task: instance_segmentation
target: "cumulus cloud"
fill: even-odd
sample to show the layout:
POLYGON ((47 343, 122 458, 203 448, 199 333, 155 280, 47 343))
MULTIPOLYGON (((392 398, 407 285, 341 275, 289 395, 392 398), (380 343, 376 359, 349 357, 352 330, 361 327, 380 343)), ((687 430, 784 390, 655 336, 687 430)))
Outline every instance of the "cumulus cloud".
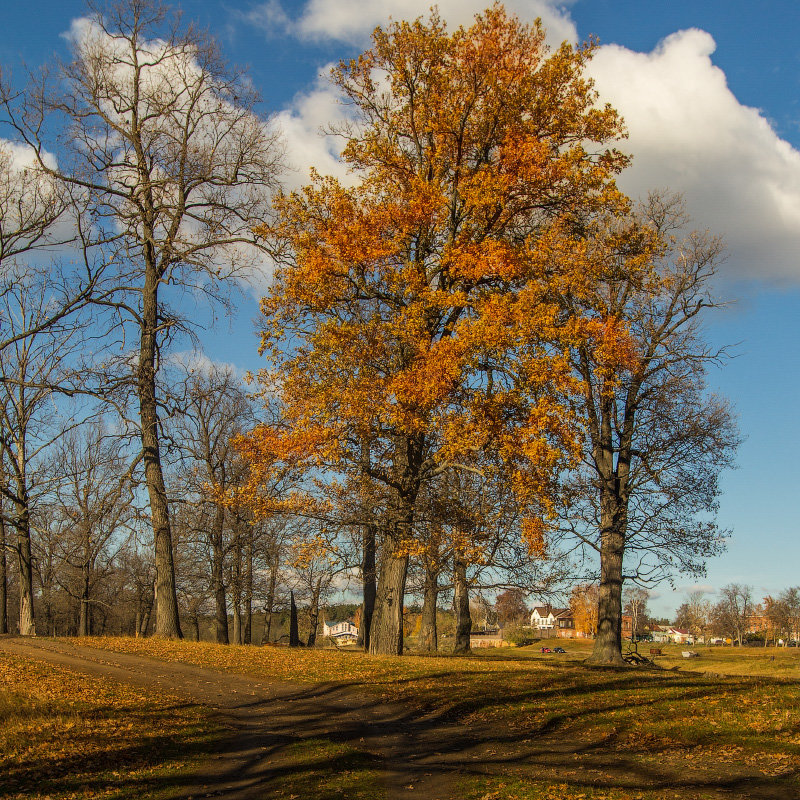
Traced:
POLYGON ((286 149, 286 159, 290 170, 285 176, 286 186, 292 190, 308 183, 311 167, 321 174, 334 176, 345 184, 353 181, 352 175, 348 174, 347 167, 338 157, 345 141, 340 137, 329 133, 330 128, 345 123, 348 118, 347 108, 341 101, 340 92, 327 80, 332 64, 322 68, 315 83, 308 91, 298 94, 289 106, 277 114, 276 123, 283 136, 286 149))
MULTIPOLYGON (((426 0, 309 0, 298 18, 291 20, 278 0, 269 0, 258 5, 244 15, 247 21, 272 34, 289 33, 306 40, 334 40, 361 45, 365 43, 376 26, 388 24, 389 20, 413 19, 420 16, 427 17, 434 2, 426 0)), ((529 22, 540 16, 548 32, 548 40, 555 45, 565 40, 575 41, 577 34, 574 24, 563 7, 565 3, 554 0, 506 0, 505 5, 508 11, 529 22)), ((436 4, 443 19, 453 26, 472 24, 475 14, 484 11, 489 3, 485 0, 439 0, 436 4)))
POLYGON ((630 137, 623 147, 634 156, 634 166, 621 178, 621 187, 634 197, 654 188, 666 187, 684 194, 695 225, 723 234, 730 256, 724 268, 726 278, 786 282, 800 278, 797 254, 800 250, 800 153, 778 137, 759 110, 741 105, 727 86, 724 72, 712 63, 715 41, 705 31, 690 29, 668 36, 652 53, 638 53, 613 44, 600 48, 589 68, 602 99, 611 103, 624 116, 630 137))

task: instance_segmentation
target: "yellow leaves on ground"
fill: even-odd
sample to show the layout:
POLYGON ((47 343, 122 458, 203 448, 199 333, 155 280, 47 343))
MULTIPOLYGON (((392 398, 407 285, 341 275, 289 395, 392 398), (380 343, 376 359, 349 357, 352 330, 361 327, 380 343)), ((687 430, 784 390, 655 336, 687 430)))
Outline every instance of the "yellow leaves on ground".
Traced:
POLYGON ((0 654, 0 780, 7 798, 147 797, 171 776, 203 757, 218 729, 206 720, 201 710, 154 691, 135 688, 22 657, 0 654))

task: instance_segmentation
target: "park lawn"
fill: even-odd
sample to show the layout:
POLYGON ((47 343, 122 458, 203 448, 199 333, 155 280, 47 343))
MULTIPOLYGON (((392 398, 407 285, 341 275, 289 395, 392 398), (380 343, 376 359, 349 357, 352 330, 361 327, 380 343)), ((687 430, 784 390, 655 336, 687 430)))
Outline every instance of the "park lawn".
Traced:
POLYGON ((459 793, 465 798, 533 800, 543 796, 566 798, 711 798, 737 796, 781 797, 800 796, 800 683, 773 675, 772 669, 793 670, 799 662, 793 653, 770 662, 768 654, 728 648, 718 655, 705 654, 683 663, 679 648, 658 659, 682 669, 610 669, 586 667, 582 662, 588 643, 565 643, 566 654, 542 654, 539 647, 479 653, 471 657, 378 657, 352 652, 277 648, 225 647, 207 643, 114 638, 86 640, 93 646, 280 680, 345 683, 358 690, 411 704, 468 728, 483 748, 465 757, 459 793), (724 665, 743 674, 722 675, 724 665))
POLYGON ((94 677, 33 659, 0 653, 0 797, 51 800, 63 798, 156 798, 171 795, 176 788, 184 785, 224 733, 210 718, 207 710, 159 693, 123 685, 109 679, 94 677))

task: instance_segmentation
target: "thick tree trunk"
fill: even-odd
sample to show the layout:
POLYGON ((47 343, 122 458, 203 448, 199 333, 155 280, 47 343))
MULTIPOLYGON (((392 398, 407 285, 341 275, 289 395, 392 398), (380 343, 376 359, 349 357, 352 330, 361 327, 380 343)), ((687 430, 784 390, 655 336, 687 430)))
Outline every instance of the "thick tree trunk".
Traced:
POLYGON ((622 593, 626 509, 610 491, 601 499, 601 572, 599 589, 597 633, 592 654, 586 662, 592 664, 625 666, 622 656, 622 593))
POLYGON ((395 554, 396 543, 387 537, 384 543, 376 595, 376 604, 370 632, 369 652, 373 654, 392 655, 403 655, 403 605, 409 558, 407 554, 395 554))
POLYGON ((359 631, 358 643, 368 652, 370 645, 370 635, 376 600, 376 525, 368 523, 363 525, 362 593, 362 612, 361 627, 359 631))
POLYGON ((289 647, 299 647, 300 645, 297 609, 294 597, 293 590, 290 594, 290 618, 289 641, 289 647))
POLYGON ((438 592, 438 572, 431 558, 425 558, 425 579, 420 633, 419 650, 423 652, 436 652, 438 648, 437 614, 438 592))
POLYGON ((419 462, 422 448, 419 442, 404 440, 397 446, 397 460, 394 466, 395 472, 407 479, 404 490, 396 489, 386 521, 387 527, 383 542, 376 594, 375 609, 370 628, 369 652, 373 654, 390 655, 403 655, 403 625, 404 599, 409 559, 407 544, 412 541, 415 505, 418 488, 419 462))
POLYGON ((19 496, 23 498, 23 502, 17 503, 16 513, 17 545, 19 576, 19 631, 21 635, 30 636, 36 636, 34 609, 33 580, 33 573, 29 517, 26 494, 23 487, 18 487, 19 496))
POLYGON ((314 647, 316 640, 317 630, 319 619, 319 601, 321 589, 321 578, 319 578, 313 592, 312 597, 309 614, 309 634, 307 642, 307 647, 314 647))
POLYGON ((156 385, 157 332, 159 326, 157 297, 158 283, 153 257, 150 253, 146 258, 145 283, 142 294, 142 321, 137 388, 139 401, 144 471, 150 506, 154 534, 156 581, 155 599, 156 609, 156 635, 171 638, 182 638, 176 590, 173 547, 167 497, 160 455, 156 385))
POLYGON ((224 522, 224 506, 218 504, 215 515, 210 538, 212 553, 212 588, 215 600, 215 627, 216 643, 229 645, 228 617, 226 591, 224 580, 224 544, 223 540, 224 522))
POLYGON ((3 516, 3 509, 2 496, 0 496, 0 634, 6 634, 9 632, 8 625, 8 584, 6 544, 6 531, 5 520, 3 516))
POLYGON ((467 577, 467 564, 463 556, 455 553, 453 570, 454 586, 453 607, 455 618, 455 634, 454 653, 467 653, 471 652, 470 635, 472 624, 470 613, 467 577))

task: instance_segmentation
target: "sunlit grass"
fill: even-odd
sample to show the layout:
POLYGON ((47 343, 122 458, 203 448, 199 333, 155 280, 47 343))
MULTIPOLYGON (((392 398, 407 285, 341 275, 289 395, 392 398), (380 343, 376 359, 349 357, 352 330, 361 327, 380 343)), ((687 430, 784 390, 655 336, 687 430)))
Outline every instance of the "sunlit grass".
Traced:
POLYGON ((204 710, 158 692, 145 691, 27 658, 0 653, 0 797, 26 800, 87 797, 134 798, 165 796, 201 763, 222 732, 209 720, 204 710))
MULTIPOLYGON (((584 666, 592 642, 548 642, 565 646, 566 654, 541 654, 541 646, 480 652, 471 657, 373 657, 362 653, 278 648, 236 647, 158 640, 106 639, 90 641, 96 646, 272 679, 302 682, 337 681, 364 692, 438 711, 444 719, 476 732, 502 764, 501 774, 477 759, 460 779, 458 794, 466 798, 610 798, 717 798, 748 785, 759 786, 760 796, 788 797, 800 792, 800 684, 784 676, 796 674, 800 656, 795 650, 768 653, 730 648, 702 652, 697 659, 682 659, 680 646, 665 646, 655 660, 665 669, 604 669, 584 666)), ((649 655, 646 643, 639 650, 649 655)))

